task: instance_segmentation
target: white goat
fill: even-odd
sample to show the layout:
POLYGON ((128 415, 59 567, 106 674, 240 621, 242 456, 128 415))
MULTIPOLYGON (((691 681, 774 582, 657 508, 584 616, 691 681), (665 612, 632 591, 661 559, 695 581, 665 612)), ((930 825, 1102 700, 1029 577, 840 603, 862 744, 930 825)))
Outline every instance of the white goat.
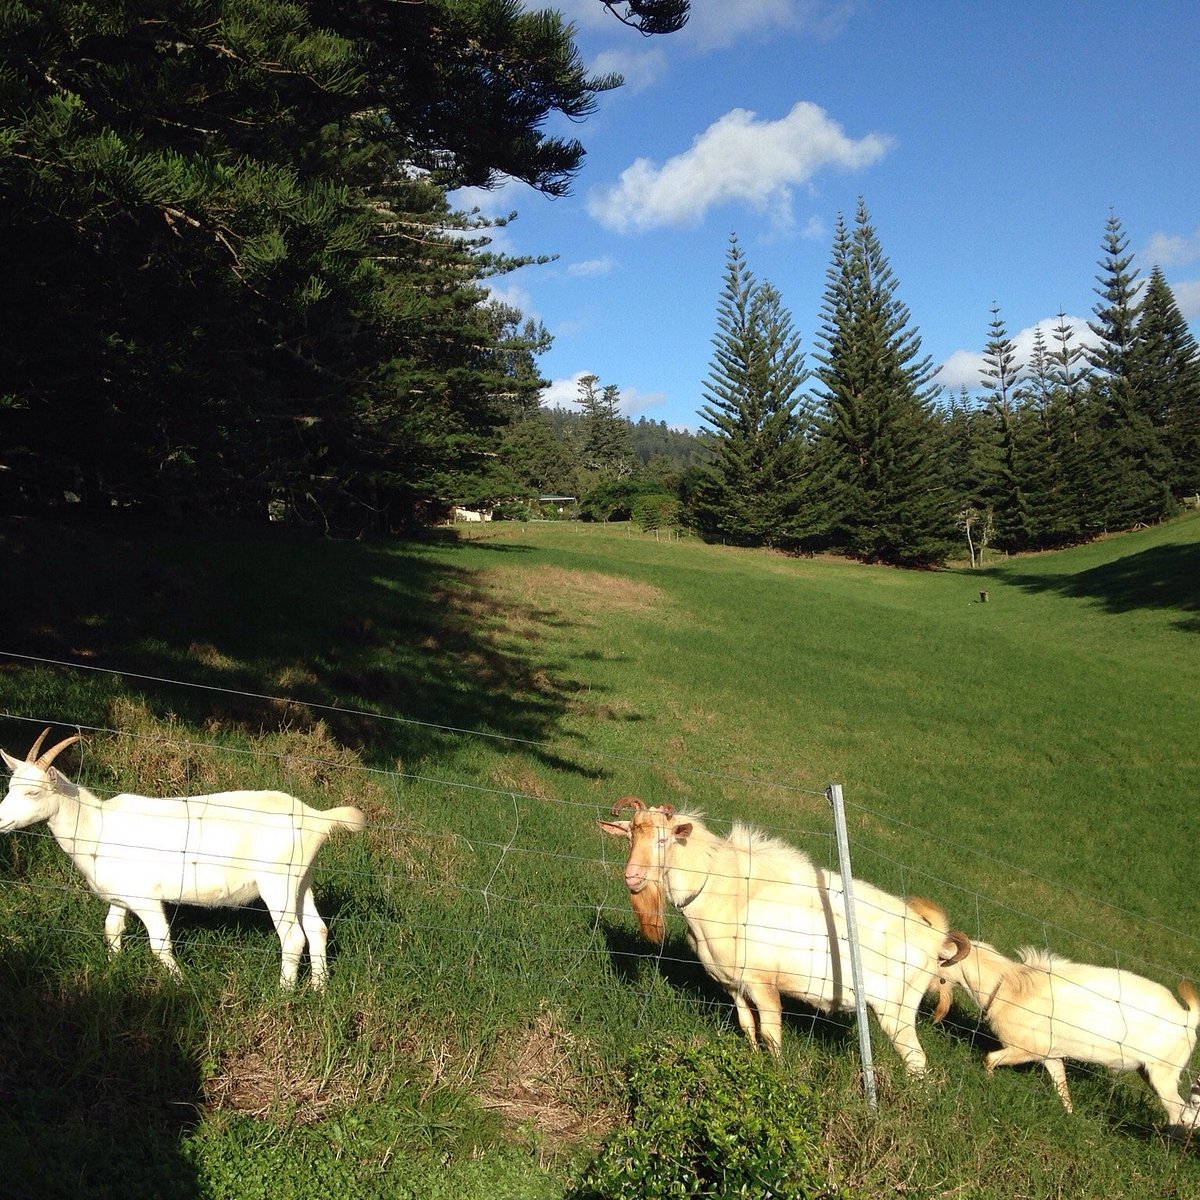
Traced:
POLYGON ((72 735, 37 757, 49 728, 39 736, 23 763, 0 750, 0 754, 12 773, 9 790, 0 806, 0 834, 44 821, 96 894, 111 904, 103 927, 110 952, 119 952, 126 918, 131 911, 145 924, 152 952, 178 978, 163 902, 216 906, 240 906, 261 897, 271 913, 282 948, 281 988, 293 988, 305 943, 310 950, 312 987, 319 990, 325 983, 327 929, 315 906, 311 886, 315 855, 334 830, 363 830, 366 818, 352 805, 321 812, 282 792, 239 791, 189 798, 161 799, 123 793, 103 802, 85 788, 70 781, 51 765, 56 755, 80 738, 72 735))
POLYGON ((984 1064, 989 1073, 999 1066, 1042 1061, 1066 1110, 1073 1111, 1063 1061, 1068 1058, 1118 1069, 1137 1069, 1162 1102, 1172 1125, 1194 1119, 1178 1092, 1179 1079, 1193 1052, 1200 1013, 1200 997, 1186 980, 1178 986, 1186 1008, 1182 1008, 1165 986, 1124 970, 1075 963, 1058 956, 1028 948, 1019 951, 1020 961, 1009 959, 987 943, 973 942, 967 955, 953 964, 944 964, 941 975, 948 982, 961 985, 971 994, 1003 1048, 987 1053, 984 1064))
MULTIPOLYGON (((681 912, 688 925, 688 940, 708 973, 731 994, 742 1030, 755 1046, 760 1035, 772 1054, 781 1050, 782 994, 797 997, 824 1011, 852 1010, 855 1006, 841 876, 818 868, 802 852, 737 823, 726 840, 708 830, 694 814, 676 814, 670 805, 648 808, 634 796, 614 804, 614 817, 624 805, 634 807, 632 821, 599 821, 605 833, 631 841, 624 878, 644 936, 660 943, 664 935, 664 896, 681 912)), ((949 930, 946 915, 933 903, 915 898, 906 901, 857 880, 854 885, 865 997, 910 1074, 924 1074, 927 1060, 914 1026, 922 994, 937 982, 939 973, 970 945, 963 933, 949 930)))

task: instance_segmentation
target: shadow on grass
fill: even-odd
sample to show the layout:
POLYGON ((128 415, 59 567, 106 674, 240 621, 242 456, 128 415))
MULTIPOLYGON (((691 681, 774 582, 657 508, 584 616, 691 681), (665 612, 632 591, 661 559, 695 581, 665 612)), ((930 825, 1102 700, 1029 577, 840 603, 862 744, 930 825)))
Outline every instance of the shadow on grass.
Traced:
MULTIPOLYGON (((9 578, 0 600, 0 649, 17 658, 0 656, 0 674, 28 672, 36 658, 119 672, 121 677, 62 671, 63 713, 104 726, 106 704, 114 695, 138 695, 158 713, 171 712, 202 727, 233 724, 255 731, 294 728, 319 720, 374 766, 443 759, 461 744, 463 731, 512 740, 561 771, 583 771, 577 762, 543 748, 583 685, 564 664, 547 664, 532 651, 540 628, 562 614, 526 612, 528 653, 504 626, 511 614, 481 583, 479 572, 453 565, 453 538, 433 537, 427 542, 347 543, 273 529, 164 531, 148 526, 88 527, 11 518, 0 523, 0 546, 9 578), (90 701, 96 712, 77 711, 90 701)), ((505 558, 524 553, 519 546, 472 541, 471 548, 505 558)), ((54 717, 54 688, 45 686, 46 704, 33 718, 54 717)))
POLYGON ((201 1194, 197 1176, 180 1149, 182 1135, 194 1122, 201 1084, 197 1063, 179 1046, 175 1031, 193 1019, 186 1010, 193 1001, 179 989, 136 991, 120 983, 96 981, 75 989, 62 988, 29 958, 9 952, 0 956, 0 1194, 19 1200, 72 1200, 84 1196, 98 1200, 192 1200, 201 1194))
MULTIPOLYGON (((682 936, 670 935, 661 947, 651 945, 631 929, 605 922, 601 928, 613 971, 622 982, 632 984, 647 970, 657 970, 673 990, 696 1002, 728 1010, 732 1029, 741 1036, 728 992, 709 976, 682 936)), ((857 1044, 853 1014, 824 1012, 791 997, 783 997, 783 1026, 785 1039, 794 1036, 817 1044, 823 1052, 835 1055, 847 1052, 857 1044)))
POLYGON ((1185 631, 1200 632, 1200 592, 1195 584, 1200 577, 1200 542, 1155 546, 1081 572, 1064 574, 1023 573, 1017 570, 990 572, 999 579, 1035 593, 1056 592, 1064 596, 1093 601, 1111 613, 1125 613, 1139 609, 1158 609, 1180 613, 1174 624, 1185 631))
MULTIPOLYGON (((1068 1086, 1076 1111, 1073 1118, 1082 1121, 1090 1117, 1103 1124, 1113 1133, 1145 1143, 1160 1143, 1166 1138, 1191 1154, 1200 1153, 1200 1138, 1195 1133, 1171 1132, 1159 1100, 1139 1072, 1117 1073, 1099 1065, 1067 1060, 1065 1064, 1068 1086)), ((964 1046, 980 1072, 985 1072, 984 1057, 990 1052, 1001 1048, 1001 1044, 975 1014, 955 1007, 939 1026, 948 1038, 964 1046)), ((1060 1102, 1051 1079, 1040 1061, 997 1068, 990 1082, 993 1087, 999 1078, 1026 1076, 1022 1083, 1050 1111, 1059 1112, 1060 1102)))

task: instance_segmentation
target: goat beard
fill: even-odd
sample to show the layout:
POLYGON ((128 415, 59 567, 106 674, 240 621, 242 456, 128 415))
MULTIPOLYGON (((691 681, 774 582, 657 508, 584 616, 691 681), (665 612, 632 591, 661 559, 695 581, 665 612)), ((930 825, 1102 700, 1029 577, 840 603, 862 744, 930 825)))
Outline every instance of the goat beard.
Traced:
POLYGON ((665 921, 663 889, 659 883, 648 882, 637 893, 630 893, 631 905, 643 935, 651 943, 660 944, 665 940, 665 921))

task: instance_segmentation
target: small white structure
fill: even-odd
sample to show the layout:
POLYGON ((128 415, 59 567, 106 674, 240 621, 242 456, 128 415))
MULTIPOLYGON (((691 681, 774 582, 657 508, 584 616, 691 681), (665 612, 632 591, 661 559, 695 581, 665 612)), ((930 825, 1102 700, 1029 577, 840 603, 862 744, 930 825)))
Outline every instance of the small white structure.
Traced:
POLYGON ((72 735, 38 756, 47 728, 36 740, 24 762, 0 752, 13 777, 0 809, 0 834, 45 821, 58 842, 84 876, 93 892, 110 903, 103 931, 111 953, 119 953, 127 913, 132 912, 145 924, 152 951, 172 975, 179 977, 163 903, 185 903, 213 907, 245 905, 261 897, 271 913, 282 948, 281 988, 293 988, 306 942, 310 953, 312 988, 320 990, 325 984, 327 929, 316 908, 311 889, 315 854, 335 830, 362 831, 366 818, 353 805, 320 811, 283 792, 237 791, 190 798, 159 799, 124 793, 102 801, 51 766, 56 755, 81 738, 72 735))
POLYGON ((452 510, 452 520, 456 522, 477 523, 492 521, 492 509, 472 509, 457 505, 453 505, 452 510))

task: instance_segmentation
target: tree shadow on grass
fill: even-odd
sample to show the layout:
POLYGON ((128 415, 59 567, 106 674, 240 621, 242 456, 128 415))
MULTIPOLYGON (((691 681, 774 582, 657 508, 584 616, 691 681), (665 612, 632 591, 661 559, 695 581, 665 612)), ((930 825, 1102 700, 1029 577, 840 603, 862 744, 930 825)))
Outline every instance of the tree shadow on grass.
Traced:
MULTIPOLYGON (((604 921, 602 933, 612 967, 619 980, 632 985, 646 970, 656 970, 674 990, 708 1007, 728 1010, 731 1027, 741 1036, 729 993, 707 973, 682 936, 669 935, 661 947, 648 942, 632 929, 604 921)), ((791 1036, 818 1044, 823 1052, 835 1055, 847 1052, 857 1043, 853 1014, 824 1012, 791 997, 783 997, 783 1024, 785 1040, 791 1036)))
MULTIPOLYGON (((558 770, 596 775, 568 755, 545 747, 586 682, 535 652, 541 628, 564 619, 559 611, 523 612, 527 652, 510 633, 511 608, 484 586, 478 571, 454 565, 440 538, 430 542, 347 543, 272 529, 165 531, 152 527, 76 525, 12 519, 0 523, 0 548, 9 576, 0 601, 0 675, 30 670, 40 660, 77 665, 76 672, 61 671, 72 720, 106 724, 106 706, 115 695, 138 695, 158 713, 173 713, 202 727, 240 725, 252 731, 294 729, 320 719, 339 741, 359 751, 368 763, 386 767, 446 758, 469 732, 513 742, 558 770), (97 711, 79 712, 89 701, 97 711)), ((518 546, 471 542, 501 559, 523 553, 518 546)), ((53 687, 46 687, 47 705, 35 718, 53 713, 53 687)))
POLYGON ((62 988, 29 958, 11 951, 0 956, 0 1161, 3 1165, 0 1193, 15 1200, 108 1200, 193 1200, 201 1194, 195 1170, 180 1149, 181 1136, 193 1125, 201 1088, 199 1066, 179 1044, 174 1032, 192 1018, 181 1010, 193 1002, 181 989, 132 990, 123 984, 92 980, 77 989, 62 988))
POLYGON ((1022 573, 1013 569, 995 573, 997 578, 1031 592, 1056 592, 1065 596, 1092 601, 1111 613, 1125 613, 1140 609, 1160 609, 1181 614, 1172 624, 1185 631, 1200 633, 1200 542, 1155 546, 1084 571, 1064 574, 1022 573))

